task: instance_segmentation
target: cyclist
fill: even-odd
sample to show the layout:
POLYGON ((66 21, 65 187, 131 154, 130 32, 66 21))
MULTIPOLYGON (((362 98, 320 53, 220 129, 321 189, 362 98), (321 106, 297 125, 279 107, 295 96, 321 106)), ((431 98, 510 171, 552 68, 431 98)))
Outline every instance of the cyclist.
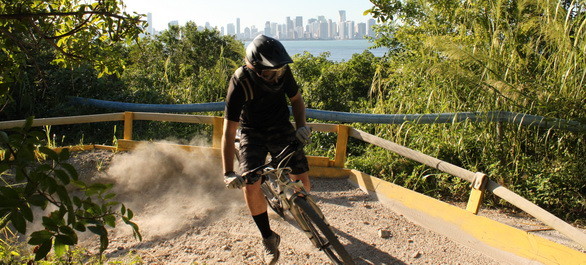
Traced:
MULTIPOLYGON (((222 155, 224 174, 224 180, 228 188, 244 188, 244 194, 246 202, 253 219, 261 233, 265 254, 270 264, 275 264, 280 256, 279 248, 280 236, 271 230, 267 210, 267 205, 260 187, 260 181, 249 185, 245 185, 243 178, 234 171, 235 141, 238 127, 240 126, 240 172, 245 172, 264 164, 267 154, 276 155, 289 143, 297 138, 301 143, 306 144, 309 140, 311 132, 310 128, 306 126, 305 105, 297 84, 288 65, 293 62, 282 44, 276 39, 259 34, 246 48, 245 65, 236 70, 230 81, 226 98, 222 144, 222 155), (289 120, 290 113, 287 103, 287 97, 291 103, 296 130, 289 120)), ((292 168, 291 179, 296 180, 301 180, 306 190, 310 190, 307 160, 302 150, 295 154, 288 166, 292 168)))

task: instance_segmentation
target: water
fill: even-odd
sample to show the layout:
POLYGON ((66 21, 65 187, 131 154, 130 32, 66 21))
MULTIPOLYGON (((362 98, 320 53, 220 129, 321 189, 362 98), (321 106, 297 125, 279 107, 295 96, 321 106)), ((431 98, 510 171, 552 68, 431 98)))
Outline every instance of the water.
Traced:
MULTIPOLYGON (((288 53, 292 56, 296 54, 303 54, 304 51, 307 51, 313 55, 317 56, 324 52, 330 52, 328 59, 336 62, 347 61, 356 53, 361 53, 365 50, 370 50, 375 56, 379 57, 383 56, 388 49, 384 48, 368 49, 373 44, 366 40, 362 39, 360 40, 282 40, 281 42, 285 47, 288 53)), ((248 45, 249 41, 244 44, 248 45)))

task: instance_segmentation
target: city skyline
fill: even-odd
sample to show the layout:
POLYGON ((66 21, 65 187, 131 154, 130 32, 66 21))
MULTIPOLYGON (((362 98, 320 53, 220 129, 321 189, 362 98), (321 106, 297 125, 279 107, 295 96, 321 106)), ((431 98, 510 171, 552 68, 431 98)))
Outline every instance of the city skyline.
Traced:
POLYGON ((366 23, 371 16, 363 16, 364 11, 370 8, 374 5, 367 0, 325 0, 315 1, 307 0, 285 1, 275 1, 268 3, 262 0, 249 0, 245 1, 235 0, 212 1, 192 0, 169 0, 165 1, 153 0, 123 0, 127 12, 136 12, 142 14, 152 13, 151 26, 158 31, 166 29, 169 22, 173 21, 178 24, 183 25, 188 21, 193 21, 199 26, 206 26, 206 22, 212 27, 225 28, 230 23, 236 23, 236 18, 240 18, 241 28, 254 26, 262 30, 267 20, 284 25, 286 17, 292 17, 301 16, 305 20, 322 16, 337 21, 339 10, 346 10, 347 20, 366 23))
MULTIPOLYGON (((281 23, 270 21, 266 21, 263 28, 253 25, 249 27, 240 25, 240 18, 236 18, 234 23, 228 23, 225 27, 212 25, 208 22, 203 25, 196 25, 202 30, 205 28, 218 30, 221 35, 232 35, 241 40, 249 40, 260 34, 263 34, 283 40, 290 40, 313 39, 320 40, 343 39, 361 39, 367 36, 374 37, 374 33, 371 28, 375 25, 375 20, 371 18, 366 22, 357 22, 347 19, 346 10, 338 10, 339 18, 327 18, 321 15, 316 18, 305 19, 301 16, 289 17, 285 17, 285 23, 281 23)), ((154 27, 150 26, 145 30, 149 34, 158 34, 154 27)), ((153 16, 152 13, 147 13, 147 22, 152 25, 153 16)), ((167 25, 182 25, 177 21, 172 21, 167 25)))
POLYGON ((375 20, 371 18, 366 22, 357 22, 347 19, 346 10, 339 10, 339 19, 327 18, 321 15, 316 18, 305 19, 301 16, 290 17, 286 17, 284 24, 270 21, 266 21, 263 28, 255 27, 244 27, 242 32, 239 23, 239 19, 236 20, 236 24, 230 23, 225 27, 218 28, 222 35, 234 35, 243 40, 248 40, 253 38, 259 34, 263 34, 283 40, 306 39, 319 39, 323 40, 330 39, 361 39, 367 36, 374 37, 374 33, 371 28, 375 25, 375 20))

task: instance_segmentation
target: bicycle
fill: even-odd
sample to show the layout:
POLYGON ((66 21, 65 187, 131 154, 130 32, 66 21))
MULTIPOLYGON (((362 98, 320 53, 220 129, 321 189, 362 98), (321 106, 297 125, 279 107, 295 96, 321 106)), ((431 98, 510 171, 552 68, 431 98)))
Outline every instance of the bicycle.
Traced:
POLYGON ((274 157, 267 163, 263 165, 244 173, 243 176, 247 184, 252 184, 261 179, 261 189, 270 208, 285 219, 285 211, 288 211, 313 244, 316 247, 327 255, 334 264, 354 264, 353 259, 338 239, 331 229, 322 212, 309 193, 306 192, 301 181, 292 181, 289 176, 292 168, 284 167, 293 155, 300 148, 300 144, 296 141, 286 146, 278 155, 274 157))

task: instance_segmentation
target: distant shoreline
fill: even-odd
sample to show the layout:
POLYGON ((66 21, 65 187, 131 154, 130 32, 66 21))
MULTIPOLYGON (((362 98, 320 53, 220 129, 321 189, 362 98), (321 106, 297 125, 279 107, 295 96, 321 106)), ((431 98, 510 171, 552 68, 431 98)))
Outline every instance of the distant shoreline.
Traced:
MULTIPOLYGON (((311 40, 306 40, 301 39, 297 40, 280 40, 290 55, 302 54, 306 51, 315 56, 319 56, 325 52, 329 52, 328 60, 338 62, 350 60, 353 55, 362 53, 367 50, 377 57, 382 57, 388 52, 389 48, 368 48, 374 44, 370 40, 366 39, 329 40, 319 40, 315 39, 311 40)), ((246 42, 243 42, 245 46, 249 44, 250 40, 246 42)))

